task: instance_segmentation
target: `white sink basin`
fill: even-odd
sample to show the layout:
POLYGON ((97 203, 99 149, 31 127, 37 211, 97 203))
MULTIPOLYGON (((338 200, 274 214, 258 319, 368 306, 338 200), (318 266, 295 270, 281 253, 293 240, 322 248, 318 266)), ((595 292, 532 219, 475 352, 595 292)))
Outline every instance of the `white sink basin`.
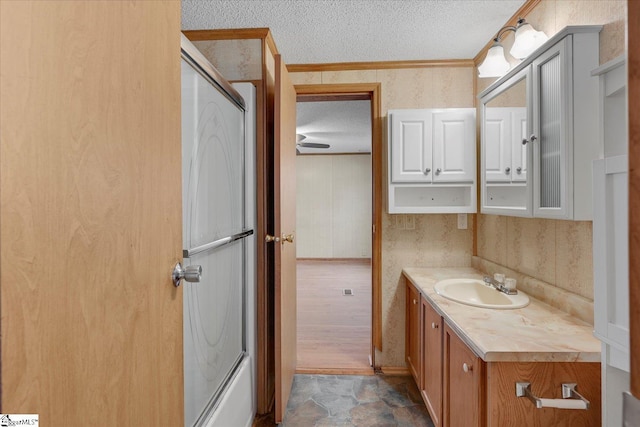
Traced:
POLYGON ((508 295, 499 291, 480 280, 474 279, 447 279, 439 282, 434 285, 434 290, 440 295, 446 298, 460 303, 483 308, 502 309, 511 309, 522 308, 529 304, 529 297, 520 291, 515 295, 508 295))

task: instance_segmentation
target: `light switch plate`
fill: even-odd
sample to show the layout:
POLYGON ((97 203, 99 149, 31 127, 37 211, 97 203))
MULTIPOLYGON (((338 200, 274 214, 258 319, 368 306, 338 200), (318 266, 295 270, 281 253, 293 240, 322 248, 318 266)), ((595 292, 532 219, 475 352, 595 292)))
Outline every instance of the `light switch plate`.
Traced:
POLYGON ((414 230, 415 228, 415 216, 413 215, 406 215, 405 220, 405 229, 408 230, 414 230))
POLYGON ((467 229, 468 225, 467 220, 467 214, 463 213, 462 214, 458 214, 458 229, 467 229))

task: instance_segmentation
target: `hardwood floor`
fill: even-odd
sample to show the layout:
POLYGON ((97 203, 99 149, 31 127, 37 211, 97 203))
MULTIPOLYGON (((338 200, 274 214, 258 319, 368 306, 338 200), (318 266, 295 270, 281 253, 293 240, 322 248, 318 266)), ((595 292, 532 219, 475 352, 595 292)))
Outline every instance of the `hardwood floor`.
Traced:
POLYGON ((371 269, 370 260, 297 260, 297 336, 297 373, 352 374, 373 374, 369 359, 371 344, 371 269), (344 288, 353 289, 353 296, 342 296, 344 288))

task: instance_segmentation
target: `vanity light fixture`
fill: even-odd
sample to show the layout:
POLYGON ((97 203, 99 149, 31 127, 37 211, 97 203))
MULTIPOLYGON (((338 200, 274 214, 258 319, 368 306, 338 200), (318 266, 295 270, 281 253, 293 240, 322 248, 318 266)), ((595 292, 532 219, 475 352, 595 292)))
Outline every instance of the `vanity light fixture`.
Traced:
POLYGON ((500 77, 510 70, 510 64, 506 59, 504 53, 504 49, 500 41, 501 37, 508 31, 515 31, 514 42, 509 54, 518 59, 523 59, 525 58, 548 40, 548 36, 542 31, 537 31, 523 18, 519 18, 517 22, 516 26, 508 26, 504 27, 499 31, 494 39, 494 43, 488 51, 484 61, 478 68, 479 78, 496 77, 500 77))

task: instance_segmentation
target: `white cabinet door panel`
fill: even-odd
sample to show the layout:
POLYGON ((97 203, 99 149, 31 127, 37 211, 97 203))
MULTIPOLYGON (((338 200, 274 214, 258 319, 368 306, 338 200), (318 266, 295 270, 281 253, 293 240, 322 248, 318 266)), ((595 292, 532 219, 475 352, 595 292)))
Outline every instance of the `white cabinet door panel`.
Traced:
POLYGON ((431 182, 433 173, 431 169, 432 159, 431 136, 431 127, 430 116, 421 110, 394 112, 391 117, 392 135, 391 153, 392 159, 392 165, 391 169, 393 182, 431 182))
POLYGON ((534 216, 546 218, 571 218, 573 213, 572 204, 568 202, 573 199, 573 147, 571 119, 572 86, 566 83, 572 66, 569 55, 571 47, 569 38, 565 38, 538 58, 533 63, 534 99, 534 133, 538 139, 533 145, 533 161, 534 169, 537 173, 534 177, 534 216))
POLYGON ((433 145, 433 165, 434 171, 433 182, 453 182, 462 181, 469 182, 475 180, 475 144, 470 144, 469 141, 475 141, 475 116, 473 112, 466 111, 462 112, 454 111, 454 112, 433 113, 434 138, 433 145))

